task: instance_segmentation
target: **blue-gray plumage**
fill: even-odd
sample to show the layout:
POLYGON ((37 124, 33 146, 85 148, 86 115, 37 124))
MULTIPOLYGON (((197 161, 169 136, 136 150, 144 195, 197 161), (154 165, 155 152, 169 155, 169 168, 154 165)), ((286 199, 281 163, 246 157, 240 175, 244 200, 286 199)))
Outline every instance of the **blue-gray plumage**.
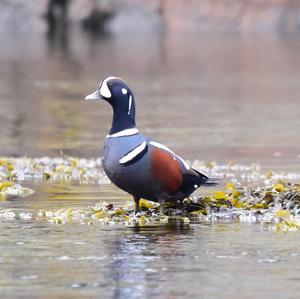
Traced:
POLYGON ((108 177, 114 184, 134 197, 135 203, 135 211, 138 212, 140 198, 156 201, 160 202, 161 210, 162 214, 165 200, 177 200, 181 201, 202 185, 214 185, 215 181, 209 178, 192 168, 180 157, 171 151, 169 148, 146 137, 137 130, 135 124, 135 103, 133 93, 122 79, 115 77, 108 77, 100 83, 99 87, 94 93, 87 96, 85 100, 97 100, 102 99, 108 102, 113 107, 113 117, 112 126, 104 144, 103 168, 108 177))

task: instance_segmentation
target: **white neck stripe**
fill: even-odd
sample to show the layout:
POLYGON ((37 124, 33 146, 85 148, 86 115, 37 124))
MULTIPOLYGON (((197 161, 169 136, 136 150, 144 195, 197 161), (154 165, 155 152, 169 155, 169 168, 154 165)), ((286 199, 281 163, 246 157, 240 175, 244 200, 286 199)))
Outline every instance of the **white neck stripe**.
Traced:
POLYGON ((129 116, 130 114, 132 102, 132 97, 130 94, 129 100, 128 113, 129 116))
POLYGON ((140 132, 139 131, 137 128, 129 128, 131 129, 126 129, 118 132, 111 135, 107 135, 106 139, 107 138, 110 138, 121 137, 134 135, 140 132))

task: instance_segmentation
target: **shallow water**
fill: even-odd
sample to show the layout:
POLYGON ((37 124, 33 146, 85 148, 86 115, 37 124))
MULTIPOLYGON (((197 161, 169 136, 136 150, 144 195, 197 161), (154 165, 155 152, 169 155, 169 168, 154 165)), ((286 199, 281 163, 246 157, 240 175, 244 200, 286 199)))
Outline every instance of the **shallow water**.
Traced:
MULTIPOLYGON (((299 106, 300 86, 300 41, 297 37, 231 36, 170 37, 166 36, 150 37, 146 40, 122 38, 105 38, 95 41, 74 31, 68 39, 49 42, 44 36, 0 36, 0 126, 1 130, 0 155, 31 157, 69 155, 84 157, 96 157, 101 155, 101 145, 111 121, 111 109, 104 103, 87 103, 83 101, 85 95, 96 88, 100 79, 111 74, 120 76, 127 80, 135 91, 138 108, 137 123, 141 130, 166 144, 186 158, 225 163, 231 160, 241 163, 260 163, 264 169, 300 172, 299 106)), ((126 227, 122 225, 108 226, 83 224, 79 222, 57 225, 44 221, 0 219, 0 298, 93 298, 112 297, 117 298, 170 297, 213 298, 299 298, 299 241, 296 233, 274 233, 265 225, 226 222, 185 224, 181 219, 173 219, 166 225, 126 227)), ((0 202, 0 208, 31 212, 40 209, 57 209, 69 207, 86 207, 102 200, 119 204, 129 198, 111 185, 58 182, 28 182, 21 183, 35 190, 35 195, 24 199, 0 202)))
POLYGON ((46 298, 104 298, 146 298, 150 297, 165 298, 175 297, 210 298, 266 298, 298 298, 299 290, 299 242, 294 234, 275 233, 258 224, 220 223, 205 224, 201 223, 185 225, 179 220, 174 220, 168 224, 159 226, 114 227, 88 226, 78 224, 54 225, 43 223, 33 223, 22 221, 1 223, 1 261, 1 295, 13 298, 46 298))

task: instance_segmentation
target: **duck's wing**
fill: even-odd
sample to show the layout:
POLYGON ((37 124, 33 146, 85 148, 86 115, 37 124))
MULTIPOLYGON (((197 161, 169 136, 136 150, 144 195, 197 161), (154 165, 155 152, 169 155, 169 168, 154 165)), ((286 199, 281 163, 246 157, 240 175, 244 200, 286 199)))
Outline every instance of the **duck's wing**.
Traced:
POLYGON ((150 143, 151 148, 150 153, 150 159, 152 173, 154 180, 158 181, 162 185, 163 191, 170 194, 174 194, 178 192, 183 182, 183 174, 180 163, 176 157, 170 152, 155 145, 150 143))
POLYGON ((151 152, 152 166, 154 174, 161 182, 167 192, 172 193, 181 192, 186 195, 190 194, 198 188, 203 185, 208 186, 212 186, 217 184, 217 180, 208 178, 207 176, 192 168, 190 166, 184 159, 177 155, 166 146, 156 142, 150 140, 149 144, 153 146, 153 148, 151 152))

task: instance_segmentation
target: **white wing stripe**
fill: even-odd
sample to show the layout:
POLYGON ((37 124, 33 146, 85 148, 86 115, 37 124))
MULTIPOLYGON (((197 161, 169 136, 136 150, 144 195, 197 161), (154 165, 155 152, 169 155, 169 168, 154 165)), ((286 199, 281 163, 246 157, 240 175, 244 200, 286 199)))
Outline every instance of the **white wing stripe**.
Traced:
POLYGON ((151 144, 156 147, 160 148, 169 152, 174 156, 180 160, 186 168, 186 169, 190 169, 190 165, 184 160, 179 156, 177 155, 166 146, 162 144, 152 141, 150 141, 150 145, 151 144))
POLYGON ((129 162, 135 158, 137 156, 145 149, 147 145, 146 141, 144 141, 144 142, 135 148, 127 154, 120 159, 119 162, 120 164, 124 164, 129 162))

